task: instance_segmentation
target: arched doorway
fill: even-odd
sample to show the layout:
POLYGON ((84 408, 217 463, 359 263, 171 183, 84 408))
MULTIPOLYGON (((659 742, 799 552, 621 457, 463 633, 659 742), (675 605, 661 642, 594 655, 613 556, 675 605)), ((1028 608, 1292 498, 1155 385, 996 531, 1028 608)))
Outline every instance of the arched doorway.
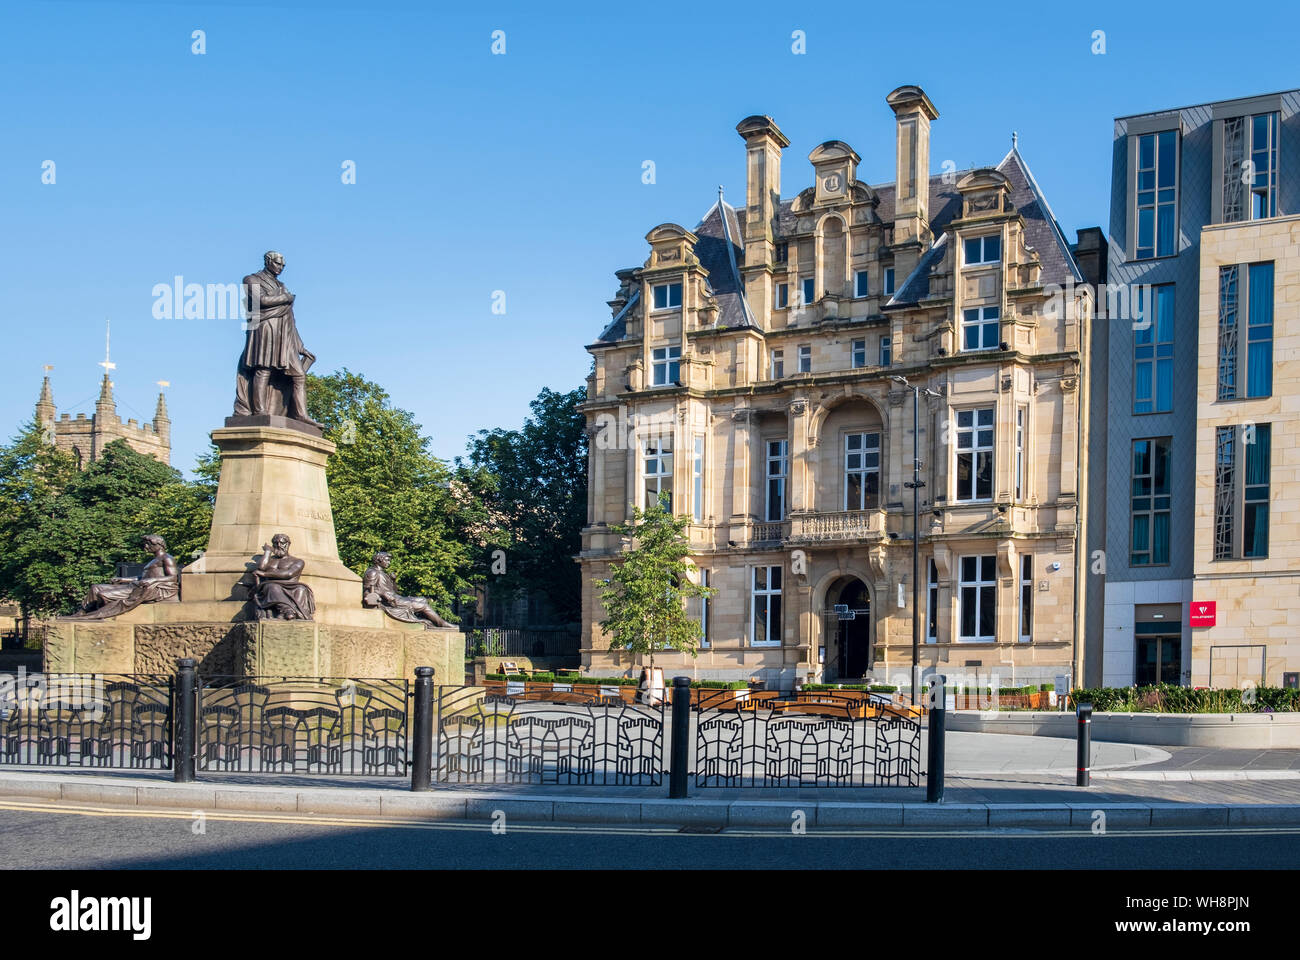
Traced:
POLYGON ((859 679, 866 675, 872 666, 871 600, 869 591, 865 583, 856 577, 846 576, 833 583, 827 590, 824 616, 824 634, 828 641, 826 672, 842 680, 859 679))

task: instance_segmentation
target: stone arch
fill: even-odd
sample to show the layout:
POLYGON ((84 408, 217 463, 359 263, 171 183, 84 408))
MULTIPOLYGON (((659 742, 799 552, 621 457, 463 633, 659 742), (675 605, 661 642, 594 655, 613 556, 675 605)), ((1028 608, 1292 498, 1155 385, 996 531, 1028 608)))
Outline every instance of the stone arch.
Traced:
POLYGON ((811 593, 812 600, 811 611, 812 616, 811 647, 816 658, 820 648, 825 647, 826 658, 823 667, 825 676, 841 676, 838 625, 836 630, 827 629, 833 622, 826 615, 842 588, 856 580, 864 587, 870 611, 867 629, 857 642, 865 645, 865 661, 868 669, 874 665, 874 648, 877 640, 878 592, 869 568, 851 562, 838 566, 818 579, 811 593))
POLYGON ((810 438, 819 438, 828 417, 834 410, 850 402, 861 401, 874 408, 882 423, 887 429, 889 420, 886 411, 877 398, 865 392, 848 391, 818 403, 810 414, 808 424, 808 434, 810 438))

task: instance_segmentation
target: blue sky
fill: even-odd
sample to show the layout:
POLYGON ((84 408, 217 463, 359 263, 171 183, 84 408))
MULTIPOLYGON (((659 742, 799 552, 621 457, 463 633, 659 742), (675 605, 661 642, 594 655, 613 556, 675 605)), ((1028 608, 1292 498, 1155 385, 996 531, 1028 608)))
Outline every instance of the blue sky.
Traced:
POLYGON ((442 6, 393 0, 172 3, 7 0, 0 15, 0 185, 0 278, 4 293, 6 376, 0 378, 0 433, 11 436, 32 411, 44 364, 50 363, 59 411, 91 412, 98 385, 105 318, 111 318, 119 413, 148 420, 159 380, 169 380, 175 464, 187 470, 230 408, 241 334, 237 320, 155 320, 152 290, 160 282, 230 283, 259 268, 266 248, 283 252, 301 334, 323 373, 344 365, 379 382, 422 423, 438 456, 455 457, 478 428, 519 425, 540 388, 572 389, 586 377, 589 343, 606 322, 616 269, 645 260, 644 233, 662 221, 693 227, 723 185, 731 202, 744 202, 744 147, 733 126, 751 113, 771 114, 792 142, 783 162, 783 192, 790 196, 811 183, 807 153, 822 140, 843 139, 862 156, 859 176, 875 184, 893 178, 893 125, 884 95, 904 82, 921 84, 941 112, 933 130, 931 167, 993 163, 1006 154, 1012 129, 1069 238, 1082 226, 1106 225, 1112 118, 1126 114, 1294 87, 1298 12, 1271 8, 1268 28, 1226 44, 1221 9, 1209 6, 987 4, 483 4, 442 6), (506 55, 491 54, 493 30, 505 30, 506 55), (790 51, 795 29, 806 33, 806 54, 790 51), (506 292, 506 314, 491 313, 495 290, 506 292), (191 53, 195 29, 205 31, 206 53, 191 53), (343 162, 356 164, 356 184, 341 183, 343 162), (1106 54, 1092 53, 1095 30, 1105 31, 1106 54), (655 162, 656 183, 642 183, 644 160, 655 162), (40 182, 46 160, 55 161, 55 184, 40 182))

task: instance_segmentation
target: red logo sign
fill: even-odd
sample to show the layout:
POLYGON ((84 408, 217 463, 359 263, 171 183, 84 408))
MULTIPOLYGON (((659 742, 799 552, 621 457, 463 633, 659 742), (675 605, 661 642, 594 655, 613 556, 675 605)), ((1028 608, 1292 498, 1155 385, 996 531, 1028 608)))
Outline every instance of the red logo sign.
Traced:
POLYGON ((1190 606, 1190 627, 1210 627, 1216 624, 1217 601, 1191 601, 1190 606))

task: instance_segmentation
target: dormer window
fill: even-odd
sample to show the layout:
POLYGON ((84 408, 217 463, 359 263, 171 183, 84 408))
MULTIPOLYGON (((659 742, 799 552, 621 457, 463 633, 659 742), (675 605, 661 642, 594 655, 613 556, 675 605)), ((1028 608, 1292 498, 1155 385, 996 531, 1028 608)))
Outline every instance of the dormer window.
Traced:
POLYGON ((965 265, 970 266, 1000 263, 1001 255, 1001 238, 999 234, 985 236, 966 239, 964 243, 965 265))
POLYGON ((653 309, 660 310, 680 308, 682 304, 682 283, 657 284, 653 288, 653 309))

